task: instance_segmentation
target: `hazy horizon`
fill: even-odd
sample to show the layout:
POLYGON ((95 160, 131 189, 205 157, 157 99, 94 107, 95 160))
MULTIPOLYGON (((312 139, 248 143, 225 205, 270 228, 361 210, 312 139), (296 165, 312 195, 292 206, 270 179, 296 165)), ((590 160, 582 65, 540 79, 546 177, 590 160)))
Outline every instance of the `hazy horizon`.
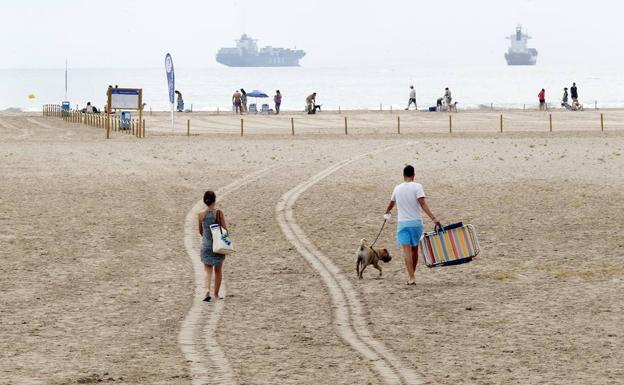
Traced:
POLYGON ((466 66, 505 66, 504 54, 508 46, 507 36, 513 33, 516 24, 522 24, 533 38, 529 44, 539 50, 538 65, 588 66, 607 63, 616 66, 624 64, 624 55, 617 44, 624 41, 618 23, 624 6, 603 0, 593 1, 591 7, 578 0, 553 0, 543 4, 535 0, 503 1, 477 0, 469 3, 455 0, 432 4, 402 1, 348 1, 336 2, 321 0, 312 3, 296 1, 276 0, 264 5, 248 0, 235 0, 224 3, 203 2, 199 0, 174 2, 138 0, 130 3, 117 0, 110 0, 105 7, 77 0, 46 1, 28 0, 2 5, 5 22, 0 26, 0 42, 5 52, 1 69, 63 69, 66 58, 71 68, 160 68, 167 52, 173 55, 175 66, 183 68, 202 68, 221 67, 214 59, 219 48, 234 45, 234 40, 244 32, 259 40, 259 46, 296 47, 307 51, 301 66, 316 68, 339 68, 352 66, 377 67, 381 66, 396 67, 415 65, 466 66))

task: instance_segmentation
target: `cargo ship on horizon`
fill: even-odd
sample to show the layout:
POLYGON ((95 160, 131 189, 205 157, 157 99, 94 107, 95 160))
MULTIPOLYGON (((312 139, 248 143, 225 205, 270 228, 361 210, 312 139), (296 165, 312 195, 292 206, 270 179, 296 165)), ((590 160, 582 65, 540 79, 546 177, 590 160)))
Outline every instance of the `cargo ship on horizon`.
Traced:
POLYGON ((528 41, 531 37, 522 32, 522 26, 518 25, 516 29, 516 33, 506 38, 512 42, 508 52, 504 55, 508 65, 512 66, 523 65, 536 65, 537 55, 538 57, 538 51, 533 48, 528 48, 528 41))
POLYGON ((284 67, 299 66, 299 60, 304 57, 306 53, 302 50, 283 48, 276 48, 269 46, 258 49, 257 41, 246 34, 243 34, 240 39, 236 41, 236 47, 226 48, 221 48, 216 55, 216 60, 221 64, 232 67, 284 67))

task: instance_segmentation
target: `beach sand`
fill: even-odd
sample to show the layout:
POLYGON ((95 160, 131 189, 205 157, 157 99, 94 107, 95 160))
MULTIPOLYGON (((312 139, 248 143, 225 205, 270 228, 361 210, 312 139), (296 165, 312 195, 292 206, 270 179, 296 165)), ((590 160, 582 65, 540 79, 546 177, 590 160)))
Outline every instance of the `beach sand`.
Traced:
MULTIPOLYGON (((453 135, 448 135, 448 114, 401 114, 401 136, 396 134, 396 115, 361 112, 348 113, 349 135, 344 135, 344 116, 336 114, 245 117, 245 136, 240 138, 240 117, 196 113, 178 116, 176 134, 171 134, 167 113, 148 115, 146 140, 115 132, 107 142, 102 130, 27 113, 0 114, 0 258, 0 335, 0 384, 192 384, 194 375, 178 340, 182 322, 193 304, 193 267, 184 247, 185 217, 207 188, 216 190, 260 170, 263 175, 231 192, 219 204, 226 214, 238 252, 225 261, 227 294, 214 336, 206 336, 200 321, 195 337, 199 365, 217 372, 208 343, 219 344, 236 384, 382 384, 388 381, 340 335, 333 319, 337 313, 324 281, 280 229, 276 208, 286 193, 317 173, 335 166, 335 172, 309 186, 293 204, 293 219, 319 251, 333 262, 355 291, 370 335, 429 384, 620 384, 624 379, 623 307, 620 294, 624 289, 624 242, 618 234, 624 219, 624 126, 624 111, 606 111, 606 131, 600 132, 599 112, 553 113, 554 133, 549 133, 548 113, 508 112, 509 132, 499 133, 498 111, 453 114, 453 135), (360 282, 355 276, 355 251, 361 238, 375 238, 393 186, 401 181, 401 170, 405 163, 413 164, 435 214, 447 222, 474 223, 481 241, 482 253, 472 264, 431 270, 419 265, 416 287, 406 287, 402 259, 393 237, 394 219, 379 239, 395 256, 379 280, 371 268, 360 282), (185 137, 187 117, 192 119, 191 136, 185 137), (296 137, 291 137, 290 116, 295 118, 296 137)), ((206 304, 203 315, 208 319, 213 304, 206 304)))

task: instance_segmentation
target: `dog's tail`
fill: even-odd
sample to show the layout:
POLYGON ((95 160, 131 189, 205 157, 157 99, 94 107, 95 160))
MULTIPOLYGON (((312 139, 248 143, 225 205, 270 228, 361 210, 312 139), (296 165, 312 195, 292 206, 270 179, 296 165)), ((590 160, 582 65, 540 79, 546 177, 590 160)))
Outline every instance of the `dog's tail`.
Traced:
POLYGON ((366 239, 361 239, 361 243, 357 253, 356 272, 356 276, 359 277, 360 271, 360 267, 363 265, 362 252, 368 243, 366 239))

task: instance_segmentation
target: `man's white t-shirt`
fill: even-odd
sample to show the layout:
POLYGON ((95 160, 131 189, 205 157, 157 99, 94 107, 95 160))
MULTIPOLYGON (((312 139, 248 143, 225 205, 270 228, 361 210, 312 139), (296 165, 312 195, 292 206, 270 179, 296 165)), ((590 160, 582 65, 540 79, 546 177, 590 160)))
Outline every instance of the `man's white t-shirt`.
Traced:
POLYGON ((398 210, 398 222, 413 221, 418 221, 422 222, 421 208, 418 199, 425 196, 423 188, 421 184, 414 182, 405 182, 398 185, 394 188, 391 198, 391 200, 395 202, 398 210))
POLYGON ((413 88, 410 92, 410 97, 411 99, 415 99, 416 97, 416 92, 413 88))

